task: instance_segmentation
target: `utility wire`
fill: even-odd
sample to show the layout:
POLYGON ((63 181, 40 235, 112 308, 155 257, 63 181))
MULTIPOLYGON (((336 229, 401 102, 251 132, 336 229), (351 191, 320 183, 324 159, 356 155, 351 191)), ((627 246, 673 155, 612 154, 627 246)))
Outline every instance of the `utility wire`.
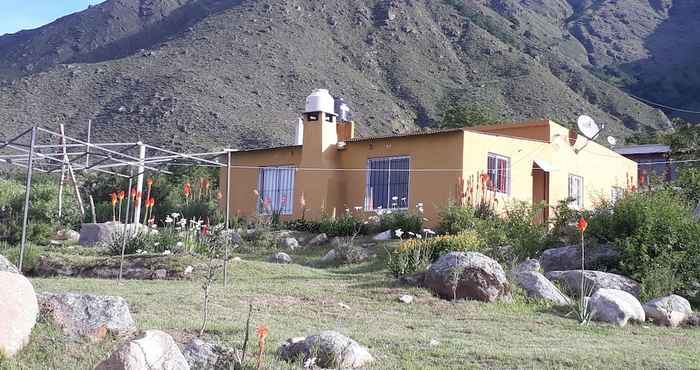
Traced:
POLYGON ((670 106, 654 102, 644 98, 634 95, 630 93, 627 93, 629 96, 637 100, 647 104, 663 108, 674 111, 692 114, 696 114, 700 115, 700 111, 695 111, 672 107, 670 106))

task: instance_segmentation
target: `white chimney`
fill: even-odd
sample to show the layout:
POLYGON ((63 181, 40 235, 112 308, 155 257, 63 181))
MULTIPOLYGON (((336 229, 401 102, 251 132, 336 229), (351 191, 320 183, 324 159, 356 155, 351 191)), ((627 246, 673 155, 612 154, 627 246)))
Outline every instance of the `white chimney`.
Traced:
POLYGON ((295 145, 303 145, 303 138, 304 126, 302 118, 299 118, 298 121, 295 131, 295 145))

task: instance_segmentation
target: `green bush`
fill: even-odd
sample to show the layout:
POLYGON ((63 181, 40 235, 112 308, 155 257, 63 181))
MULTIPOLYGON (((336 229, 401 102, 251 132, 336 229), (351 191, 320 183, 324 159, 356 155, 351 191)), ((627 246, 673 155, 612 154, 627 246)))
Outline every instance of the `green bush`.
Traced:
MULTIPOLYGON (((28 243, 26 246, 23 261, 22 272, 25 274, 31 274, 37 266, 39 262, 42 250, 34 244, 28 243)), ((0 245, 0 254, 4 256, 12 263, 19 268, 19 257, 21 249, 19 246, 15 247, 11 247, 5 243, 4 245, 0 245)))
POLYGON ((451 202, 440 212, 440 221, 437 228, 438 233, 443 234, 455 235, 465 230, 474 229, 479 221, 473 208, 469 206, 461 206, 455 203, 451 202))
POLYGON ((395 277, 404 276, 425 269, 427 265, 433 262, 443 255, 453 251, 465 252, 470 251, 484 252, 486 248, 486 244, 475 231, 464 231, 456 235, 445 235, 424 239, 409 239, 402 242, 394 251, 389 254, 388 267, 395 277))
POLYGON ((380 219, 379 226, 381 231, 390 230, 396 230, 401 229, 403 232, 408 233, 421 234, 423 229, 423 217, 419 214, 412 214, 408 212, 398 211, 394 211, 394 212, 382 215, 380 219))
POLYGON ((351 214, 348 213, 340 217, 335 218, 323 216, 319 224, 319 231, 326 234, 328 237, 345 236, 352 236, 361 231, 363 226, 362 222, 351 214))
POLYGON ((320 223, 315 221, 301 218, 287 222, 285 227, 290 230, 298 231, 303 232, 314 233, 316 234, 320 233, 320 223))
POLYGON ((698 263, 700 251, 700 225, 693 220, 691 211, 682 197, 670 190, 662 190, 642 193, 633 193, 620 200, 616 205, 593 214, 590 222, 598 228, 595 235, 601 239, 609 241, 621 251, 623 255, 620 268, 628 275, 643 284, 643 299, 652 298, 674 292, 682 293, 681 290, 686 289, 700 282, 700 267, 698 263))
POLYGON ((691 168, 679 171, 678 177, 673 186, 680 188, 682 194, 692 207, 696 206, 700 201, 700 168, 691 168))

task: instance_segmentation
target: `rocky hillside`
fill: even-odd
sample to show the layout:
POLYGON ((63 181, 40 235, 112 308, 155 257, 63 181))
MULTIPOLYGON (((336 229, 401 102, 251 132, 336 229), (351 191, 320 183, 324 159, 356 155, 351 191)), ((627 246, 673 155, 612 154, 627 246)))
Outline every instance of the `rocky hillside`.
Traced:
MULTIPOLYGON (((617 136, 645 128, 668 128, 667 115, 632 98, 619 88, 646 89, 639 81, 614 77, 631 65, 655 54, 647 44, 683 2, 692 9, 694 0, 595 0, 498 0, 440 1, 418 0, 283 0, 279 1, 185 0, 111 0, 38 29, 0 37, 0 116, 5 136, 34 123, 52 127, 64 122, 76 134, 83 133, 88 120, 92 120, 97 140, 143 140, 182 149, 260 146, 289 143, 306 95, 314 88, 325 87, 346 99, 354 110, 361 134, 411 130, 436 124, 445 108, 458 104, 487 106, 505 120, 524 120, 546 116, 566 124, 584 112, 607 124, 617 136), (624 32, 624 24, 637 27, 638 10, 650 16, 637 35, 624 32), (613 53, 616 44, 608 33, 620 38, 621 52, 613 53), (628 12, 625 17, 618 17, 614 4, 628 12)), ((689 36, 682 46, 692 47, 694 40, 689 36)), ((699 73, 686 64, 688 74, 699 73)))

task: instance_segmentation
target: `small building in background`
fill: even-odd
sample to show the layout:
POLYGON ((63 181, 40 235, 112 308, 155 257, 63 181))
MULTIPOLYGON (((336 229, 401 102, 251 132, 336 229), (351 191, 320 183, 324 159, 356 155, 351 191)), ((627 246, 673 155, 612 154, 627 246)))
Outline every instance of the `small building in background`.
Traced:
POLYGON ((650 177, 656 181, 672 181, 676 179, 677 173, 677 169, 671 160, 671 146, 660 144, 646 144, 642 145, 631 145, 618 147, 614 149, 617 153, 638 163, 638 173, 640 185, 648 182, 650 177))

